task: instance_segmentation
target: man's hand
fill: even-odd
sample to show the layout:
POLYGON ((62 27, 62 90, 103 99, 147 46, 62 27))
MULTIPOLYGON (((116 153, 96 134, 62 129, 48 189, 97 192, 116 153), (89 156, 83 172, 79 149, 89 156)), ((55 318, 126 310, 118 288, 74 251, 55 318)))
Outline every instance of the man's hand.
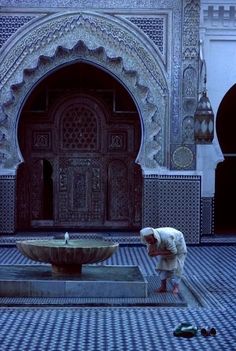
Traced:
POLYGON ((152 256, 156 256, 158 255, 158 251, 157 246, 156 244, 150 244, 149 246, 148 244, 147 252, 148 250, 148 255, 152 257, 152 256))
POLYGON ((157 245, 153 244, 155 245, 148 245, 147 251, 148 249, 148 255, 152 257, 157 256, 170 256, 172 255, 170 251, 168 250, 158 250, 157 245))

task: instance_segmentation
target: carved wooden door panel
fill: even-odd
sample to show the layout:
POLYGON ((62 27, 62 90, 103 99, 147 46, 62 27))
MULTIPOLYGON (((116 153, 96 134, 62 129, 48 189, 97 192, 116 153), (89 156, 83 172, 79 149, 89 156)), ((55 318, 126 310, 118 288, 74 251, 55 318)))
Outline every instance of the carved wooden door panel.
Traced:
POLYGON ((134 160, 128 157, 124 157, 119 160, 115 159, 111 159, 107 168, 107 221, 111 224, 119 224, 120 228, 125 227, 131 228, 140 227, 142 210, 141 206, 142 192, 142 185, 140 168, 134 164, 134 160))
POLYGON ((57 189, 56 193, 55 210, 55 224, 76 227, 80 226, 85 227, 101 226, 104 221, 104 189, 102 181, 102 174, 103 170, 99 160, 92 158, 84 158, 80 157, 70 158, 59 157, 58 162, 58 176, 56 184, 57 189))
POLYGON ((100 133, 101 127, 104 123, 104 113, 99 105, 88 97, 81 95, 77 96, 65 100, 56 111, 55 119, 58 132, 57 154, 56 159, 57 168, 55 174, 55 224, 59 226, 86 227, 91 227, 102 226, 104 222, 104 197, 105 191, 102 180, 104 176, 104 161, 101 156, 102 150, 101 134, 100 133))
POLYGON ((128 221, 130 214, 129 212, 131 208, 130 201, 128 171, 126 164, 120 160, 112 160, 108 166, 107 190, 108 194, 108 212, 107 214, 108 220, 113 222, 118 221, 128 221))
POLYGON ((88 228, 101 228, 105 227, 126 228, 140 224, 141 212, 134 202, 142 200, 134 195, 136 182, 141 189, 141 173, 135 174, 135 168, 134 161, 135 153, 133 149, 134 141, 134 126, 130 123, 116 123, 100 103, 94 98, 84 95, 77 95, 66 100, 56 110, 54 118, 56 122, 59 138, 57 145, 57 160, 54 180, 55 184, 54 196, 55 216, 55 225, 88 228))
POLYGON ((43 160, 39 159, 32 159, 30 162, 22 164, 19 169, 18 173, 17 184, 17 217, 18 227, 24 229, 26 228, 34 222, 40 220, 42 220, 44 216, 43 211, 43 190, 44 185, 43 180, 43 160))
POLYGON ((31 215, 29 206, 30 202, 30 167, 26 164, 24 163, 19 166, 17 173, 17 225, 18 229, 25 229, 30 227, 30 225, 31 215))
POLYGON ((39 220, 43 218, 43 161, 41 160, 34 160, 31 165, 30 183, 31 187, 31 199, 30 197, 32 220, 39 220))
POLYGON ((141 204, 142 200, 141 187, 142 176, 140 168, 135 163, 139 142, 138 124, 134 118, 128 121, 124 118, 112 115, 111 111, 98 99, 88 95, 75 93, 69 96, 61 98, 44 118, 40 120, 30 118, 25 123, 24 135, 25 165, 19 173, 18 212, 22 210, 22 215, 18 219, 19 226, 53 226, 57 228, 119 229, 138 228, 141 224, 141 204), (28 205, 26 208, 23 200, 27 199, 28 205), (23 174, 27 174, 27 180, 23 174))

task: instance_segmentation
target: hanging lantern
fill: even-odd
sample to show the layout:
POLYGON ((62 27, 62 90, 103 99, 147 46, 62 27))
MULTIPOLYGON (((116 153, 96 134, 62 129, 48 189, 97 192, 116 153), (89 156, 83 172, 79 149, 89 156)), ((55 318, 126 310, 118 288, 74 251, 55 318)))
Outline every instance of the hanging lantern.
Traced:
POLYGON ((196 110, 194 116, 194 132, 195 142, 201 144, 208 144, 212 142, 214 137, 214 115, 208 96, 207 98, 206 90, 204 89, 198 102, 196 110))

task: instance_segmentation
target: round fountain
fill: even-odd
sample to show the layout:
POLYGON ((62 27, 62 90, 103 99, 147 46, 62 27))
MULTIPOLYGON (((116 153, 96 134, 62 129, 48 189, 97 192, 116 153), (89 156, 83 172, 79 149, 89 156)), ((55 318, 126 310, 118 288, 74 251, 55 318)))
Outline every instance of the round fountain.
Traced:
POLYGON ((68 233, 65 233, 64 239, 33 240, 16 241, 16 246, 23 255, 32 260, 51 264, 53 274, 54 273, 61 274, 81 274, 83 264, 91 264, 103 261, 109 258, 118 249, 119 245, 118 243, 111 242, 99 239, 70 239, 68 233))

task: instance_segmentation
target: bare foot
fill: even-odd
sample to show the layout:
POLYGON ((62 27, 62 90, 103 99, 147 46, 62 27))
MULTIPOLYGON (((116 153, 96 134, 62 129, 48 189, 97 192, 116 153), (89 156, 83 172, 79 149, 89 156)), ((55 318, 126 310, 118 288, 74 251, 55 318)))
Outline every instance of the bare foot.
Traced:
POLYGON ((179 289, 178 286, 174 286, 173 291, 172 290, 173 294, 178 294, 179 293, 179 289))
POLYGON ((167 288, 161 287, 157 289, 156 288, 155 292, 160 293, 162 293, 167 292, 167 288))

